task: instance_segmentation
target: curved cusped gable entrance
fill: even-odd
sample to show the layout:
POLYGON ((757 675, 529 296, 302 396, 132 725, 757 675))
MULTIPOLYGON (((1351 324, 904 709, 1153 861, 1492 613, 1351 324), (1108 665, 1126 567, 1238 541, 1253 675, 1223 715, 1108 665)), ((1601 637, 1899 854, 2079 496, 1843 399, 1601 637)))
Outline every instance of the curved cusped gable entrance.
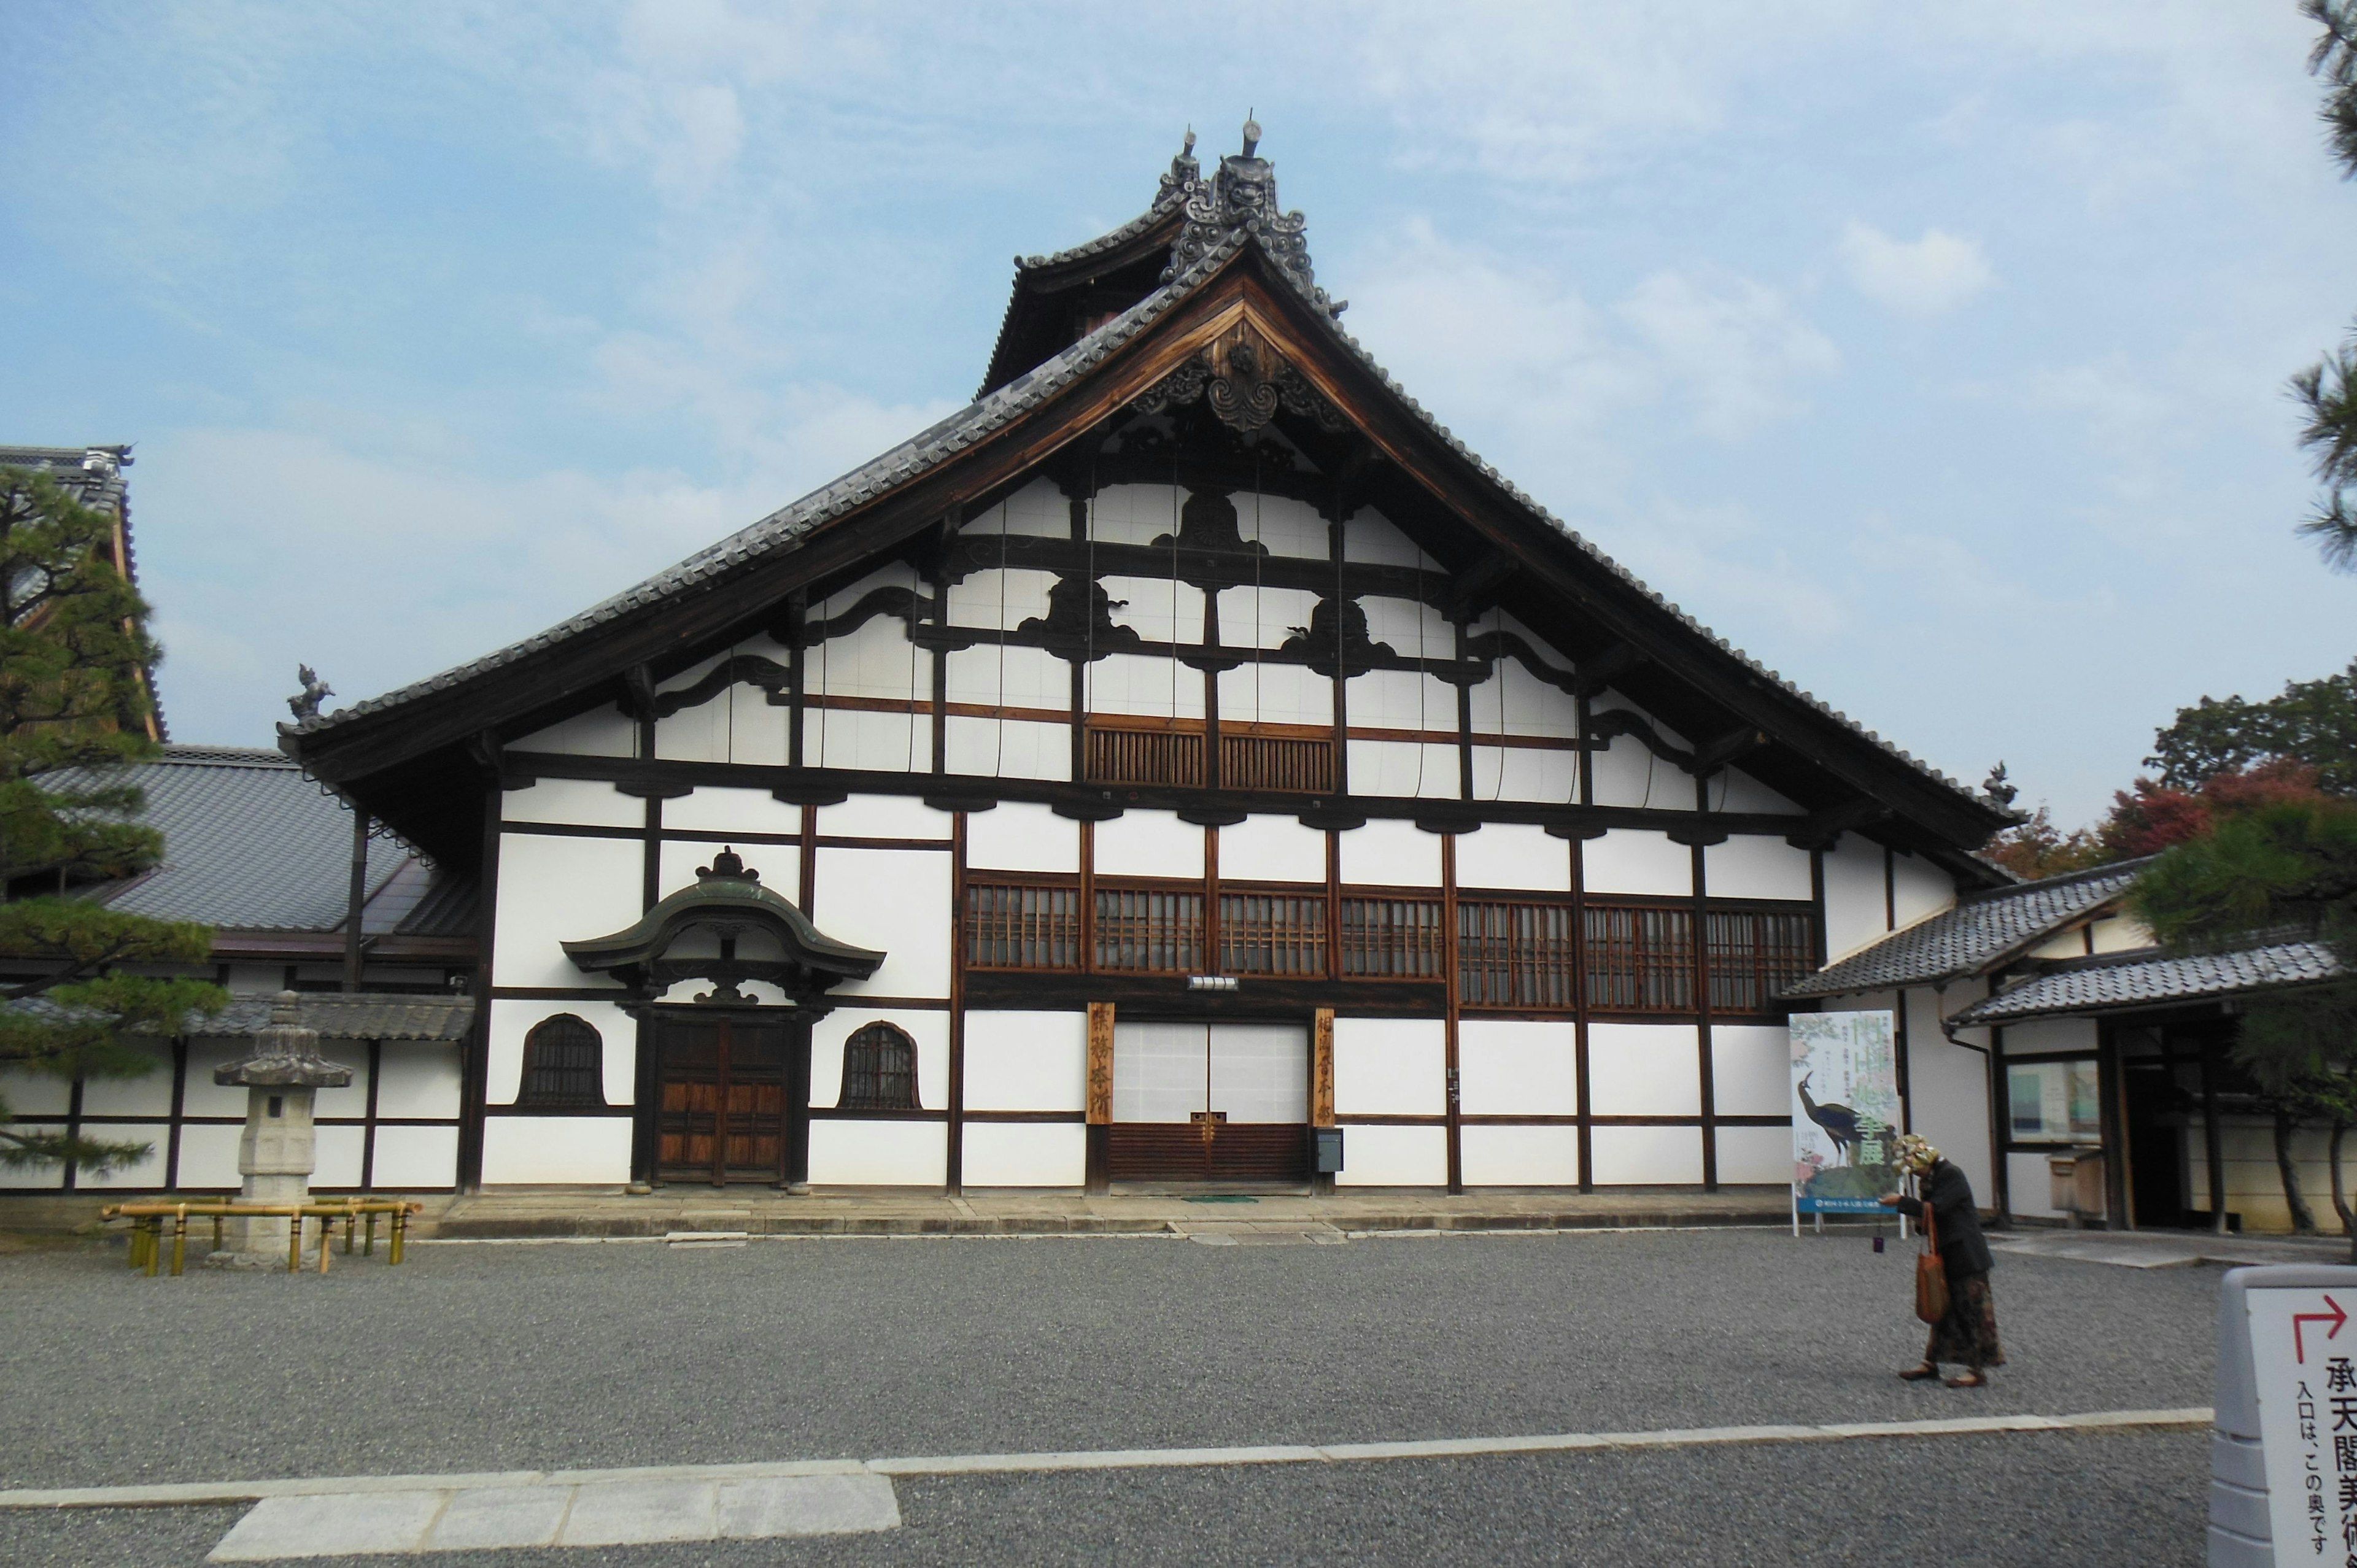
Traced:
POLYGON ((820 931, 795 905, 765 885, 731 848, 724 848, 710 866, 698 868, 696 883, 668 895, 631 926, 608 936, 563 942, 566 956, 584 972, 612 975, 642 1001, 653 1002, 683 980, 705 978, 715 982, 715 991, 694 999, 698 1004, 753 1005, 741 986, 749 980, 777 985, 790 1004, 806 1008, 837 983, 871 977, 888 955, 832 939, 820 931))

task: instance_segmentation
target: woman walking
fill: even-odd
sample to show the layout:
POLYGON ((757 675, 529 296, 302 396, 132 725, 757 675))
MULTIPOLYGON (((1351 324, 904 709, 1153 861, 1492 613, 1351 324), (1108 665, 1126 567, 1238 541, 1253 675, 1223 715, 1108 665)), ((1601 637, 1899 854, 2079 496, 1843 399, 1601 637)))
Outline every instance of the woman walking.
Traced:
POLYGON ((1881 1203, 1920 1221, 1928 1207, 1948 1289, 1948 1310, 1931 1328, 1922 1363, 1898 1374, 1904 1380, 1937 1379, 1941 1363, 1962 1365, 1964 1371, 1945 1380, 1952 1389, 1986 1387, 1986 1369, 2004 1364, 1988 1280, 1993 1260, 1979 1226, 1974 1195, 1965 1173, 1923 1139, 1910 1133, 1898 1140, 1899 1163, 1919 1178, 1920 1197, 1896 1194, 1881 1197, 1881 1203))

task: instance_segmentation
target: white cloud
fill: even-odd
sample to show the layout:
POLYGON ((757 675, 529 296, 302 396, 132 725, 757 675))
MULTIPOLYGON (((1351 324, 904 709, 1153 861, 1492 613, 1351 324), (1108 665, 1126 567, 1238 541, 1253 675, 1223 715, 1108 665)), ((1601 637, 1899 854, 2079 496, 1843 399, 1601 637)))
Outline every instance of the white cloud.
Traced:
POLYGON ((1646 279, 1619 306, 1619 313, 1650 349, 1660 371, 1683 387, 1694 401, 1696 427, 1717 439, 1731 440, 1802 409, 1799 382, 1838 370, 1841 357, 1832 342, 1795 312, 1780 293, 1749 278, 1709 272, 1697 276, 1665 271, 1646 279))
POLYGON ((1852 220, 1846 230, 1839 248, 1850 279, 1860 291, 1887 308, 1910 316, 1932 317, 1951 311, 1995 285, 1995 274, 1977 241, 1932 227, 1913 242, 1897 240, 1870 225, 1852 220))

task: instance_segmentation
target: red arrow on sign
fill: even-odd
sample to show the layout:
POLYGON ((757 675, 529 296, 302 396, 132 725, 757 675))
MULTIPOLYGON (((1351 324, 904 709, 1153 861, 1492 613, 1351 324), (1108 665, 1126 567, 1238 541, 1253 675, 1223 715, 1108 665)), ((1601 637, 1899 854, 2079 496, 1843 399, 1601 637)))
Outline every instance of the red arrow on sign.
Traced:
POLYGON ((2296 1358, 2303 1365, 2305 1360, 2302 1329, 2305 1324, 2310 1322, 2328 1323, 2331 1326, 2326 1336, 2328 1339, 2335 1337, 2349 1319, 2349 1314, 2328 1294, 2323 1297, 2326 1305, 2332 1309, 2330 1313, 2295 1315, 2292 1321, 2295 1330, 2296 1358))

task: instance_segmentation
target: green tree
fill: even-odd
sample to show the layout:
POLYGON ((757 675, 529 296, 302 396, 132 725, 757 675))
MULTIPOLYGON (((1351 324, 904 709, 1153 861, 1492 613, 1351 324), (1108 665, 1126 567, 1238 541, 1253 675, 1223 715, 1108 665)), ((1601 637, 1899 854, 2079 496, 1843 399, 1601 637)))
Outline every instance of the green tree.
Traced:
MULTIPOLYGON (((139 966, 201 962, 211 948, 207 927, 122 914, 75 894, 90 885, 137 874, 161 857, 161 835, 137 820, 143 800, 124 766, 156 754, 147 731, 148 676, 159 654, 145 628, 147 607, 113 561, 113 521, 38 470, 0 468, 0 585, 5 585, 5 626, 0 628, 0 1068, 70 1079, 138 1076, 156 1060, 129 1041, 178 1034, 191 1010, 217 1010, 227 998, 206 983, 127 972, 139 966)), ((97 1142, 21 1127, 0 1097, 0 1165, 17 1166, 72 1160, 90 1169, 117 1168, 144 1157, 148 1144, 97 1142)))
POLYGON ((2273 762, 2290 761, 2314 769, 2316 787, 2330 794, 2357 797, 2357 660, 2343 672, 2314 681, 2287 682, 2281 695, 2254 703, 2236 695, 2220 701, 2204 695, 2194 706, 2179 709, 2173 724, 2157 733, 2155 750, 2145 765, 2160 769, 2160 783, 2178 790, 2196 790, 2220 774, 2244 771, 2273 762))
MULTIPOLYGON (((2309 451, 2324 492, 2301 531, 2316 538, 2328 564, 2340 571, 2357 571, 2357 333, 2292 380, 2292 389, 2308 413, 2300 442, 2309 451)), ((2330 153, 2346 175, 2357 178, 2357 0, 2303 0, 2302 12, 2323 29, 2309 58, 2309 70, 2326 84, 2321 111, 2330 153)))

